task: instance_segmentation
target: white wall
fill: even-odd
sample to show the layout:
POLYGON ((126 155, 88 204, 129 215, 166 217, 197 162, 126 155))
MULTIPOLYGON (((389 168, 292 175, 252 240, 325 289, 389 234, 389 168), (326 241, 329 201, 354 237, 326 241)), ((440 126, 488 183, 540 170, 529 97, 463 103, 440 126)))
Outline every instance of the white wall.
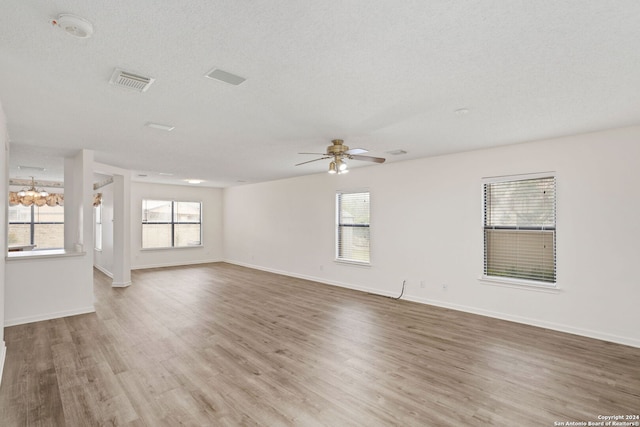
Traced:
POLYGON ((223 256, 222 243, 223 236, 222 229, 222 190, 214 188, 152 184, 133 182, 131 183, 131 268, 134 269, 214 262, 221 260, 223 256), (142 240, 142 199, 186 201, 198 201, 202 203, 202 243, 203 247, 148 250, 141 250, 142 240))
POLYGON ((95 311, 93 290, 92 269, 87 269, 89 255, 85 254, 76 256, 21 259, 10 259, 6 265, 6 278, 5 299, 7 303, 5 309, 5 325, 9 326, 62 317, 86 313, 95 311))
POLYGON ((114 203, 113 183, 96 190, 102 194, 102 251, 94 250, 94 265, 100 270, 111 277, 113 277, 114 261, 114 237, 113 233, 114 203))
POLYGON ((92 183, 93 151, 81 150, 74 158, 65 158, 65 247, 72 256, 42 256, 33 252, 24 257, 11 258, 6 262, 5 311, 5 325, 13 325, 90 312, 94 311, 93 278, 93 230, 92 183), (86 252, 75 252, 80 244, 86 252))
MULTIPOLYGON (((0 192, 5 195, 8 194, 8 161, 9 141, 6 124, 6 119, 1 103, 0 105, 0 164, 3 168, 0 172, 0 192)), ((6 350, 4 338, 5 314, 5 261, 4 256, 0 260, 0 384, 1 382, 6 350)), ((0 250, 3 254, 7 254, 7 222, 6 218, 7 212, 7 197, 3 197, 0 206, 0 224, 4 224, 0 228, 0 250)))
POLYGON ((412 300, 575 333, 640 347, 640 289, 636 265, 640 257, 640 126, 458 154, 354 169, 348 175, 334 176, 323 174, 224 189, 225 259, 230 262, 386 295, 399 295, 403 279, 409 281, 405 297, 412 300), (557 272, 559 291, 554 293, 490 285, 479 281, 483 266, 481 179, 486 177, 553 171, 557 177, 557 272), (334 262, 335 190, 363 189, 371 191, 371 268, 334 262), (419 287, 421 279, 425 281, 426 288, 419 287))

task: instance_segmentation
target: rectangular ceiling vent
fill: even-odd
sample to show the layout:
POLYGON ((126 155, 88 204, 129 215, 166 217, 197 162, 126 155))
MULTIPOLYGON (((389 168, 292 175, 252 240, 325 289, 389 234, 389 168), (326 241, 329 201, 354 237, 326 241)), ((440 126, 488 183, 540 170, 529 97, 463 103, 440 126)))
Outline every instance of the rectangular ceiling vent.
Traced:
POLYGON ((246 79, 240 76, 235 75, 226 71, 216 68, 205 74, 205 77, 216 80, 224 82, 228 84, 235 85, 235 86, 239 85, 245 81, 246 79))
POLYGON ((156 80, 150 77, 143 76, 119 69, 116 68, 109 82, 114 85, 139 92, 145 92, 149 87, 149 86, 156 80))
POLYGON ((386 153, 393 155, 402 155, 407 154, 407 151, 400 149, 395 149, 397 150, 386 151, 386 153))

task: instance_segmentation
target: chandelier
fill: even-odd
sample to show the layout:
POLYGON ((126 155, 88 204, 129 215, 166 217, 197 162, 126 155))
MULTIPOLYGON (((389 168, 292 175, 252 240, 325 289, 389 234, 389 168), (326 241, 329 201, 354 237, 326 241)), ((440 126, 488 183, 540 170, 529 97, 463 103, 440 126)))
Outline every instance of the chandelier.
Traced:
POLYGON ((64 199, 62 194, 50 194, 46 191, 42 189, 36 189, 34 177, 31 177, 31 185, 29 188, 25 188, 18 192, 9 192, 9 202, 10 206, 14 206, 20 204, 24 206, 32 206, 30 205, 42 206, 46 205, 50 206, 63 205, 63 201, 64 199))

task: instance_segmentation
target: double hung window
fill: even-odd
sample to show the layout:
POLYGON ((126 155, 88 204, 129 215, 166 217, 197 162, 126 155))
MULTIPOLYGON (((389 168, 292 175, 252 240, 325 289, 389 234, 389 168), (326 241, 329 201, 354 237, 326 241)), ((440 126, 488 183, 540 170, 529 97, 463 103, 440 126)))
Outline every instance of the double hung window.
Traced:
POLYGON ((64 206, 37 206, 33 203, 30 207, 21 205, 9 206, 8 211, 9 220, 8 229, 8 246, 33 246, 37 249, 56 249, 64 247, 64 206))
POLYGON ((503 179, 489 180, 484 183, 484 276, 555 284, 556 280, 556 181, 554 176, 528 177, 524 176, 503 179))
POLYGON ((368 264, 370 263, 370 196, 369 192, 338 192, 336 198, 336 259, 340 261, 345 261, 368 264))
POLYGON ((142 207, 142 248, 167 248, 201 246, 201 217, 202 207, 200 202, 184 202, 160 200, 143 200, 142 207))

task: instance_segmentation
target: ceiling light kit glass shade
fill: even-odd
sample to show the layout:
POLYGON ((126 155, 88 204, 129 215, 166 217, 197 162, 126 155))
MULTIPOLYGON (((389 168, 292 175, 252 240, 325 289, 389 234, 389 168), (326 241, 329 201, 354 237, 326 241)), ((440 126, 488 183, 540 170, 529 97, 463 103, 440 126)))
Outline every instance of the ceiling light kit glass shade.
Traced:
POLYGON ((329 167, 328 173, 331 174, 336 174, 337 172, 336 165, 335 161, 331 161, 329 167))
POLYGON ((341 158, 337 157, 336 156, 335 160, 331 161, 329 167, 328 173, 331 174, 344 174, 350 172, 347 168, 347 164, 341 158))

